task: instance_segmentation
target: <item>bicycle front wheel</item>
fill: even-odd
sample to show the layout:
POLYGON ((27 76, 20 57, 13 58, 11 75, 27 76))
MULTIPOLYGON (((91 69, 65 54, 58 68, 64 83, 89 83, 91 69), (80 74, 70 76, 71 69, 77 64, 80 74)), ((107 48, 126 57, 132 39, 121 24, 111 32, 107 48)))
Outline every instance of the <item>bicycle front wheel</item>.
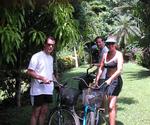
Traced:
POLYGON ((48 121, 48 125, 80 125, 79 120, 75 113, 74 113, 71 111, 67 109, 61 108, 59 109, 57 108, 53 110, 50 114, 48 121))
POLYGON ((86 125, 95 125, 95 119, 94 112, 88 112, 86 116, 86 125))

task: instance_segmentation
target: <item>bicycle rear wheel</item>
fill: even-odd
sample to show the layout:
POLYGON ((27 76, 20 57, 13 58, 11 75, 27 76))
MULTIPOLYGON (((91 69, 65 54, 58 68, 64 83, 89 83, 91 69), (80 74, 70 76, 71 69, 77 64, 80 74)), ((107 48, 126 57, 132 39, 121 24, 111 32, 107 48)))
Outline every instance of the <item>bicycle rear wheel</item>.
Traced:
POLYGON ((64 108, 57 108, 53 110, 50 114, 48 121, 48 125, 80 125, 78 117, 77 118, 76 114, 69 110, 64 108))

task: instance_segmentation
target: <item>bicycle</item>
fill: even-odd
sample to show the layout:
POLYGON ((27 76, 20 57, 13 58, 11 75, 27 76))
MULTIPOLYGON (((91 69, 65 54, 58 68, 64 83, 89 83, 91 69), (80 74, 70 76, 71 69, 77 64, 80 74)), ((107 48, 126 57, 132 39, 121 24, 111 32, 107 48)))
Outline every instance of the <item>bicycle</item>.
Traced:
MULTIPOLYGON (((56 103, 57 101, 56 107, 51 110, 48 120, 48 125, 78 125, 82 124, 79 122, 83 121, 83 125, 100 125, 100 122, 98 122, 99 120, 101 117, 104 118, 104 116, 102 116, 102 113, 103 109, 101 108, 95 108, 91 106, 90 105, 90 104, 85 105, 84 111, 82 110, 80 110, 84 112, 84 113, 83 117, 78 114, 77 115, 77 110, 75 110, 74 106, 75 106, 78 96, 81 95, 81 90, 78 90, 74 88, 70 88, 65 85, 59 83, 55 81, 52 81, 58 86, 54 88, 57 92, 58 93, 56 103), (95 115, 97 119, 97 120, 91 120, 92 116, 93 118, 95 118, 95 115), (94 114, 94 117, 93 116, 93 112, 96 113, 97 115, 94 114), (96 122, 94 121, 98 121, 96 122)), ((75 77, 77 78, 72 78, 78 80, 82 80, 87 88, 91 88, 86 82, 84 79, 75 77)), ((91 99, 90 102, 92 102, 91 99)), ((93 103, 95 103, 94 101, 93 103)), ((89 71, 89 68, 88 69, 89 71)))
POLYGON ((58 86, 55 86, 55 90, 56 90, 58 94, 57 95, 57 99, 56 101, 57 103, 55 108, 53 108, 49 115, 48 121, 48 125, 80 125, 80 122, 78 117, 74 109, 74 106, 76 102, 77 98, 80 93, 80 91, 74 88, 70 88, 65 85, 59 83, 55 81, 52 82, 58 86))
POLYGON ((98 88, 94 88, 87 84, 85 80, 84 79, 80 77, 77 77, 73 79, 84 81, 83 82, 85 85, 87 89, 84 90, 84 96, 85 95, 87 96, 85 97, 81 98, 85 100, 81 103, 84 103, 84 113, 82 121, 83 119, 83 125, 108 125, 108 122, 107 121, 104 113, 105 109, 101 107, 103 98, 105 95, 104 91, 105 87, 106 87, 108 86, 104 83, 101 84, 98 88), (103 91, 100 91, 100 90, 103 86, 103 91), (85 94, 85 92, 86 92, 88 93, 85 94))

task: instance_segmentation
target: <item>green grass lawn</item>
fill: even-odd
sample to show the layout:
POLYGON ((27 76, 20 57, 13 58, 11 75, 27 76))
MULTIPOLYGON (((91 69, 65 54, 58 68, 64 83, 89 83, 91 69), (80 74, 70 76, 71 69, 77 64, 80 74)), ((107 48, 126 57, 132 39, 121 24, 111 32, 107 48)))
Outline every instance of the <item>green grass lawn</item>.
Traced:
POLYGON ((121 125, 150 125, 150 98, 149 100, 150 94, 150 71, 142 67, 136 65, 136 64, 129 63, 124 65, 123 76, 124 83, 123 88, 118 100, 118 110, 117 119, 120 124, 121 125))
MULTIPOLYGON (((136 64, 132 63, 125 63, 122 75, 124 83, 123 86, 122 91, 119 96, 117 106, 118 104, 117 121, 117 125, 150 125, 150 71, 136 64)), ((87 67, 82 67, 78 69, 73 69, 64 74, 63 79, 66 79, 70 85, 75 86, 78 84, 72 80, 70 80, 70 76, 72 77, 73 76, 77 74, 85 73, 87 67), (72 82, 70 84, 69 80, 70 81, 72 82)))
MULTIPOLYGON (((127 63, 125 64, 124 65, 124 69, 122 75, 124 83, 122 91, 119 96, 117 106, 118 104, 117 121, 117 125, 150 125, 150 71, 142 67, 132 63, 127 63)), ((6 120, 7 125, 27 125, 29 122, 30 115, 31 111, 31 107, 29 104, 28 106, 22 107, 18 109, 14 108, 10 108, 4 113, 8 113, 7 117, 1 120, 3 121, 6 120)), ((70 78, 77 75, 81 75, 82 73, 86 73, 86 70, 87 66, 82 66, 79 68, 75 68, 68 71, 63 75, 62 80, 64 82, 68 82, 69 87, 70 86, 77 87, 77 82, 70 78)), ((0 115, 1 119, 3 116, 2 117, 0 115)))

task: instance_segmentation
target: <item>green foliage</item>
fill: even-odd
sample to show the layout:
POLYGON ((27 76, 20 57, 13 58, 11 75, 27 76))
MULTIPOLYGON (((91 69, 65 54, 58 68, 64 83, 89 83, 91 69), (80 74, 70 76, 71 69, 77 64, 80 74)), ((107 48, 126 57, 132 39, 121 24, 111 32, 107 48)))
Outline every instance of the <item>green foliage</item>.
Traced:
POLYGON ((26 26, 25 23, 24 17, 25 15, 24 9, 17 8, 15 9, 11 9, 1 8, 0 15, 1 13, 2 22, 1 20, 0 31, 1 50, 0 54, 1 54, 0 60, 0 64, 5 63, 12 64, 14 65, 17 60, 16 52, 18 51, 20 47, 23 40, 22 39, 24 34, 21 30, 22 28, 26 26))
POLYGON ((141 19, 140 26, 142 33, 142 38, 139 42, 140 46, 141 46, 145 48, 150 45, 150 40, 149 42, 150 36, 150 32, 149 34, 150 28, 150 23, 149 19, 150 15, 150 5, 149 3, 139 2, 137 7, 136 10, 136 16, 140 18, 141 19))
POLYGON ((84 39, 87 43, 87 41, 89 42, 93 41, 93 39, 97 36, 106 36, 107 32, 110 31, 110 27, 107 21, 108 19, 109 21, 110 13, 108 11, 108 6, 107 6, 101 2, 94 0, 96 1, 86 2, 88 1, 83 1, 81 4, 81 6, 79 12, 79 16, 78 16, 80 23, 80 29, 84 39))
POLYGON ((15 64, 13 63, 17 60, 16 56, 16 53, 15 53, 20 47, 20 45, 22 41, 22 37, 23 35, 17 27, 8 25, 4 27, 0 27, 1 46, 2 48, 1 52, 0 63, 1 63, 6 60, 7 63, 10 63, 15 64))
POLYGON ((67 3, 67 0, 66 1, 66 3, 61 3, 55 2, 49 5, 49 11, 53 13, 53 20, 55 27, 53 31, 53 32, 55 36, 58 40, 59 41, 57 45, 58 48, 61 49, 65 46, 69 44, 73 45, 70 47, 72 47, 78 42, 79 38, 79 34, 77 22, 73 19, 73 15, 72 14, 74 11, 74 9, 68 1, 67 3))
POLYGON ((30 42, 36 43, 37 45, 41 44, 41 46, 44 42, 46 38, 45 32, 44 34, 42 31, 38 31, 34 29, 31 29, 29 32, 30 42))
POLYGON ((146 68, 150 69, 150 59, 149 61, 150 55, 150 47, 147 47, 143 49, 142 58, 142 66, 146 67, 146 68))
POLYGON ((66 50, 68 49, 64 49, 58 53, 57 54, 58 69, 60 73, 64 72, 64 71, 74 67, 75 66, 75 62, 72 55, 71 51, 66 50))
POLYGON ((135 53, 136 59, 137 60, 135 60, 137 64, 142 65, 142 51, 137 51, 139 52, 135 53))
MULTIPOLYGON (((0 70, 1 71, 0 74, 0 84, 1 82, 0 87, 0 102, 3 101, 11 99, 14 99, 16 90, 16 83, 18 79, 16 76, 17 75, 18 77, 18 72, 17 72, 14 70, 8 70, 4 69, 6 70, 0 70)), ((27 91, 27 90, 29 86, 28 81, 29 83, 29 77, 28 79, 27 75, 25 75, 23 71, 20 73, 19 73, 21 81, 18 81, 21 83, 19 83, 21 86, 21 90, 20 90, 22 93, 26 91, 27 91)), ((14 102, 13 104, 15 103, 15 99, 13 102, 14 102)))
POLYGON ((125 48, 128 43, 132 43, 133 41, 132 42, 132 37, 140 37, 141 33, 139 27, 137 27, 137 21, 134 19, 133 18, 131 15, 118 15, 120 16, 116 16, 115 20, 115 24, 113 34, 116 34, 118 39, 119 45, 123 45, 120 47, 125 48))

